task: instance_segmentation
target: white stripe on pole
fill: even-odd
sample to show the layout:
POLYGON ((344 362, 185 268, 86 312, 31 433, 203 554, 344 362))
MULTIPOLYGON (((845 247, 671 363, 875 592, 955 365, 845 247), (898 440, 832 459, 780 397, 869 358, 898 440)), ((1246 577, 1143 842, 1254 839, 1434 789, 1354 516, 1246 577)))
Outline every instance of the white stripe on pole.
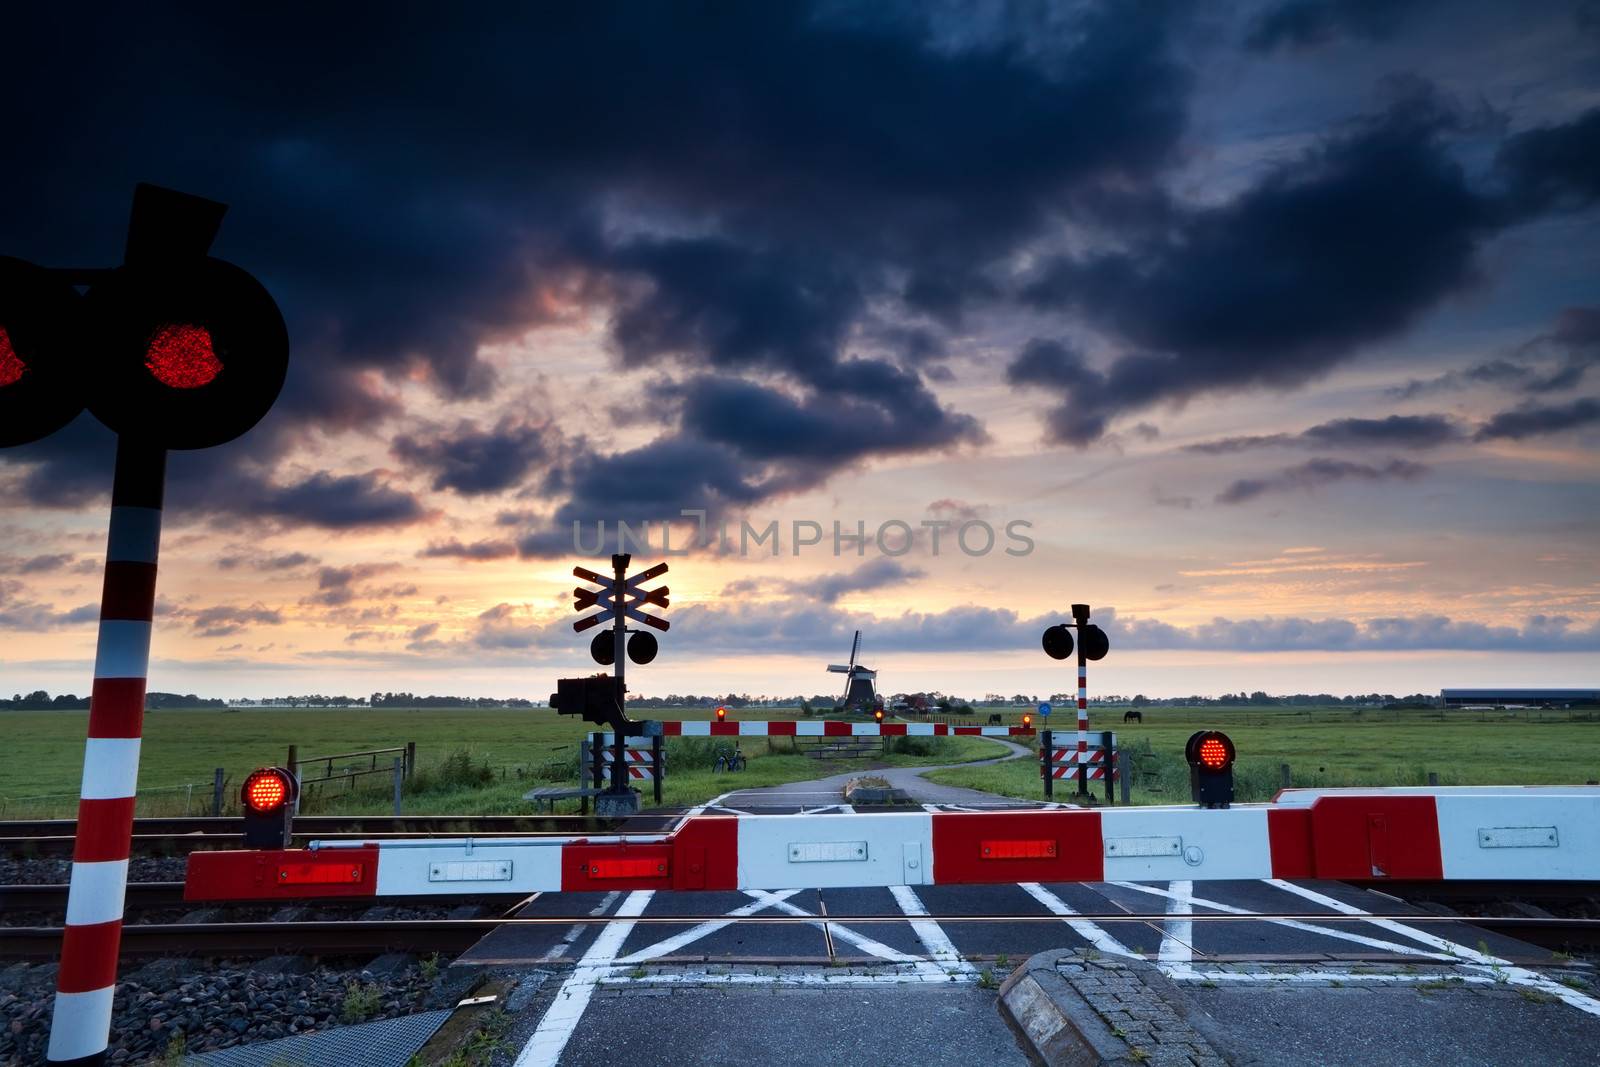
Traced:
POLYGON ((67 925, 96 925, 122 918, 124 911, 124 890, 129 860, 76 862, 72 865, 66 921, 67 925))
POLYGON ((684 721, 681 725, 680 736, 709 736, 711 732, 710 728, 711 724, 709 721, 684 721))
POLYGON ((107 562, 132 562, 157 563, 162 513, 160 509, 125 506, 113 508, 106 558, 107 562))
POLYGON ((133 797, 136 793, 141 738, 103 738, 91 737, 86 739, 83 774, 80 795, 82 799, 116 799, 133 797))
POLYGON ((144 678, 147 673, 152 626, 152 622, 127 620, 102 620, 99 625, 98 641, 94 672, 94 678, 144 678))
POLYGON ((107 1046, 115 987, 109 986, 96 990, 78 993, 57 992, 47 1054, 51 1061, 67 1061, 86 1057, 104 1052, 107 1046))

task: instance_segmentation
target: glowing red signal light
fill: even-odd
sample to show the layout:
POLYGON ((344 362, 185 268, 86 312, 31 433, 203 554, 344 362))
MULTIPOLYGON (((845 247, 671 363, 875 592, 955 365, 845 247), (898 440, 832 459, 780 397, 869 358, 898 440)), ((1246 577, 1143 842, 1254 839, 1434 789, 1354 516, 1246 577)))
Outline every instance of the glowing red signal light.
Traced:
POLYGON ((223 366, 216 354, 211 333, 204 327, 192 324, 177 324, 160 327, 151 337, 147 345, 145 364, 155 378, 163 384, 176 389, 193 389, 206 386, 216 379, 223 366))
POLYGON ((1029 714, 1025 714, 1022 719, 1022 724, 1024 728, 1031 728, 1032 722, 1032 716, 1029 714))
POLYGON ((716 710, 716 717, 719 722, 724 721, 726 717, 726 708, 719 706, 716 710))
POLYGON ((3 326, 0 326, 0 387, 9 386, 19 381, 27 368, 15 351, 9 335, 3 326))
POLYGON ((881 723, 884 719, 884 713, 882 709, 875 709, 874 716, 876 722, 881 723))
POLYGON ((1222 769, 1229 761, 1228 749, 1225 743, 1216 737, 1211 737, 1203 740, 1198 747, 1198 757, 1201 764, 1208 769, 1215 770, 1222 769))
POLYGON ((247 779, 243 789, 244 802, 255 811, 264 813, 278 809, 287 801, 289 791, 288 784, 281 772, 269 769, 254 772, 247 779))

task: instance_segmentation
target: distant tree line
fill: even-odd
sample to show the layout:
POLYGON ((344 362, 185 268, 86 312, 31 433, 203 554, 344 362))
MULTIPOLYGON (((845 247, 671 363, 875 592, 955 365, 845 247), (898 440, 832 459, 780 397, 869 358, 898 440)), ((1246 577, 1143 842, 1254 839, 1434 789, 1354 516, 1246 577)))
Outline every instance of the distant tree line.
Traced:
MULTIPOLYGON (((21 710, 86 710, 89 706, 89 696, 79 697, 74 694, 62 694, 52 697, 43 689, 25 695, 15 694, 8 700, 0 699, 0 709, 21 710)), ((145 710, 171 708, 225 707, 224 700, 200 698, 195 694, 177 694, 161 692, 147 692, 145 699, 145 710)))

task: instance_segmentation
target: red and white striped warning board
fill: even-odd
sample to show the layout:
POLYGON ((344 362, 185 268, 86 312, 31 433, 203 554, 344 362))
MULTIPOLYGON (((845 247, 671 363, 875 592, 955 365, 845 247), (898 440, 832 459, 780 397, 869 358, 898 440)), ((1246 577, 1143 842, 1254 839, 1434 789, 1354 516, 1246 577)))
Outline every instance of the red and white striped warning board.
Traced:
POLYGON ((189 854, 186 900, 271 899, 328 895, 331 878, 318 877, 320 868, 337 868, 341 895, 410 895, 622 889, 685 890, 766 890, 972 883, 1263 879, 1600 881, 1600 786, 1525 788, 1501 787, 1284 792, 1276 803, 1217 809, 1174 807, 956 812, 693 816, 665 834, 385 840, 380 842, 322 841, 302 850, 198 851, 189 854))
MULTIPOLYGON (((1051 778, 1076 780, 1078 776, 1079 750, 1074 747, 1051 746, 1051 778)), ((1103 781, 1106 775, 1105 749, 1096 747, 1085 750, 1084 755, 1087 767, 1087 779, 1093 781, 1103 781)), ((1120 779, 1120 768, 1113 766, 1111 773, 1113 782, 1120 779)), ((1041 778, 1045 771, 1041 765, 1041 778)))
MULTIPOLYGON (((624 749, 626 770, 629 776, 634 779, 654 780, 655 770, 650 752, 646 750, 624 749)), ((604 747, 602 751, 602 761, 609 765, 615 763, 615 752, 614 748, 604 747)))

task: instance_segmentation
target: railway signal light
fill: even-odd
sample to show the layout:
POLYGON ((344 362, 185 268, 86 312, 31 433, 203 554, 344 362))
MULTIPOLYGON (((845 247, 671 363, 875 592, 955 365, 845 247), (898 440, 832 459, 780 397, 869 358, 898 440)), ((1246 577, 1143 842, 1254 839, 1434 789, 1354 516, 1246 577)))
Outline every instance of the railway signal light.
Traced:
POLYGON ((558 679, 558 691, 550 697, 551 706, 561 714, 581 715, 586 721, 608 725, 623 731, 626 723, 622 710, 622 687, 618 679, 608 675, 599 674, 591 677, 558 679))
POLYGON ((884 710, 881 708, 874 708, 874 721, 881 724, 884 720, 884 710))
POLYGON ((1104 658, 1109 650, 1109 639, 1101 628, 1093 624, 1087 624, 1080 628, 1079 640, 1085 659, 1096 661, 1104 658))
POLYGON ((1032 723, 1032 714, 1024 714, 1022 718, 1022 724, 1025 729, 1031 729, 1032 723))
POLYGON ((250 274, 224 261, 204 256, 179 265, 161 262, 123 266, 91 289, 87 297, 95 361, 87 384, 89 409, 112 430, 167 449, 205 449, 235 439, 255 425, 275 402, 284 382, 288 361, 288 333, 274 299, 250 274))
POLYGON ((639 631, 633 633, 628 639, 626 647, 626 654, 635 664, 644 665, 650 663, 657 656, 659 649, 659 644, 655 636, 649 632, 639 631))
POLYGON ((290 771, 275 766, 255 770, 246 778, 241 790, 241 801, 243 812, 243 838, 246 848, 279 849, 288 847, 292 830, 292 816, 298 800, 298 781, 290 771))
POLYGON ((1057 624, 1045 629, 1042 639, 1042 646, 1047 655, 1054 659, 1061 660, 1067 659, 1072 655, 1074 648, 1074 641, 1069 627, 1065 624, 1057 624))
POLYGON ((74 288, 33 264, 0 256, 0 448, 24 444, 46 437, 69 423, 84 407, 81 383, 83 357, 79 324, 82 299, 74 288))
POLYGON ((1233 767, 1236 751, 1231 740, 1222 731, 1197 731, 1186 743, 1185 756, 1190 768, 1192 798, 1203 808, 1228 808, 1234 797, 1234 782, 1233 767))
POLYGON ((725 721, 727 712, 726 707, 722 706, 716 707, 716 718, 719 723, 725 721))

